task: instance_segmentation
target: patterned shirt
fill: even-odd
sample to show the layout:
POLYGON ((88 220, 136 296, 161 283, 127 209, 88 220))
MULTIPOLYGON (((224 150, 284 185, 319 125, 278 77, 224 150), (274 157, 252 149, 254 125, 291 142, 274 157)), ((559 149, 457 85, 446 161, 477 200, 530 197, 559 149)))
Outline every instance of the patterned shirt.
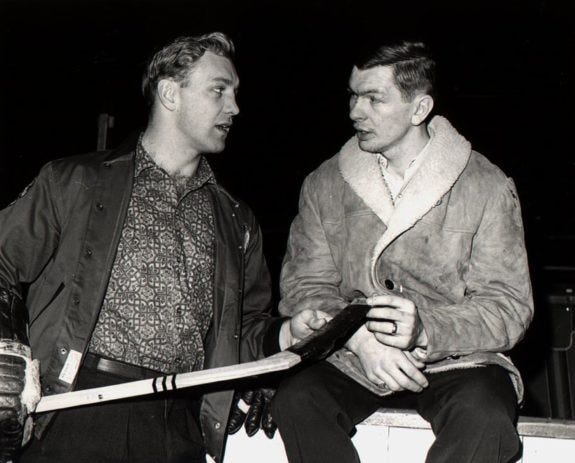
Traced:
POLYGON ((202 369, 204 360, 204 339, 212 321, 215 262, 215 236, 213 211, 209 193, 204 186, 215 181, 207 161, 202 158, 195 175, 186 181, 183 189, 149 157, 140 142, 137 147, 134 184, 131 198, 101 312, 90 342, 90 352, 124 362, 167 373, 181 372, 202 369))

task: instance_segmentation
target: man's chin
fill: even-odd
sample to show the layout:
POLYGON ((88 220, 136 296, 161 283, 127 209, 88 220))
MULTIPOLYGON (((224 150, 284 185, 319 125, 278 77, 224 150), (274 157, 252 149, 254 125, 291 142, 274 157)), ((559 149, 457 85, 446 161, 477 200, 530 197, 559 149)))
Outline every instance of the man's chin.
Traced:
POLYGON ((372 141, 368 140, 362 140, 358 138, 358 144, 360 148, 364 151, 371 153, 380 153, 381 151, 377 145, 377 144, 372 141))
POLYGON ((224 151, 226 146, 225 142, 217 142, 219 143, 215 143, 211 144, 209 147, 206 147, 204 154, 218 154, 224 151))

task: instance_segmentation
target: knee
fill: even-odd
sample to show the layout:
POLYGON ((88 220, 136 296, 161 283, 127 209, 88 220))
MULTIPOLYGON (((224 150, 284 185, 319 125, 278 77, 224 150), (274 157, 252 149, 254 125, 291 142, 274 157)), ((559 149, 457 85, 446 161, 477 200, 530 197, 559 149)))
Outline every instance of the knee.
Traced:
POLYGON ((464 383, 453 396, 452 405, 452 412, 469 417, 478 425, 495 429, 512 426, 514 429, 517 410, 517 401, 515 392, 506 372, 500 367, 488 367, 479 369, 484 370, 471 381, 464 383))
POLYGON ((288 377, 281 381, 278 387, 272 402, 272 413, 276 413, 284 410, 288 410, 292 412, 297 412, 297 410, 306 410, 308 403, 314 403, 312 396, 316 394, 314 390, 318 389, 318 384, 309 373, 306 369, 288 377))
POLYGON ((272 416, 279 422, 283 419, 308 420, 315 416, 322 416, 326 414, 327 410, 333 409, 335 405, 334 400, 325 384, 325 379, 321 377, 321 369, 315 369, 311 366, 285 378, 279 385, 271 404, 272 416))

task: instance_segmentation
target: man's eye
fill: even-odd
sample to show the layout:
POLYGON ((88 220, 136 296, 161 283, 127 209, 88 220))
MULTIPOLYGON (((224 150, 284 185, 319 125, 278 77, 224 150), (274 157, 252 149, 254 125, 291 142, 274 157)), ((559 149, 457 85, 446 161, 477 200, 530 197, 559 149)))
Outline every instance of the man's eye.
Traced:
POLYGON ((222 87, 217 87, 212 90, 220 96, 223 95, 225 89, 222 87))

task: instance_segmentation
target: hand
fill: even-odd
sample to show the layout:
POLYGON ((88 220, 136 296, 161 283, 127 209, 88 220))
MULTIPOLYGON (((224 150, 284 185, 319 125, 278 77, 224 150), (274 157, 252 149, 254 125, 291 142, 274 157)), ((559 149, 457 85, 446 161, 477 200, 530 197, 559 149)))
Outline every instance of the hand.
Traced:
POLYGON ((298 313, 284 323, 281 328, 280 333, 280 346, 282 350, 286 349, 308 336, 325 325, 332 317, 327 313, 317 310, 306 309, 298 313))
POLYGON ((257 433, 261 427, 267 437, 271 439, 274 435, 277 427, 271 415, 270 404, 275 392, 273 389, 265 388, 255 390, 251 390, 240 392, 236 392, 234 398, 234 404, 227 427, 228 434, 234 434, 244 425, 247 434, 250 438, 257 433))
POLYGON ((386 345, 404 350, 410 350, 416 347, 421 347, 425 348, 427 345, 427 336, 423 325, 419 316, 417 308, 413 302, 407 299, 393 295, 383 295, 368 298, 366 302, 373 307, 367 314, 369 320, 366 324, 369 331, 373 332, 377 340, 386 345))
POLYGON ((40 397, 38 366, 37 362, 32 362, 29 356, 29 348, 18 343, 9 341, 0 341, 0 462, 9 461, 16 458, 22 445, 28 441, 31 435, 32 427, 31 418, 27 417, 28 413, 33 411, 40 397))
POLYGON ((394 392, 405 390, 419 392, 428 385, 428 381, 420 370, 426 365, 417 360, 408 352, 404 352, 399 349, 382 344, 364 326, 358 330, 346 344, 358 357, 368 379, 377 385, 385 385, 394 392))

